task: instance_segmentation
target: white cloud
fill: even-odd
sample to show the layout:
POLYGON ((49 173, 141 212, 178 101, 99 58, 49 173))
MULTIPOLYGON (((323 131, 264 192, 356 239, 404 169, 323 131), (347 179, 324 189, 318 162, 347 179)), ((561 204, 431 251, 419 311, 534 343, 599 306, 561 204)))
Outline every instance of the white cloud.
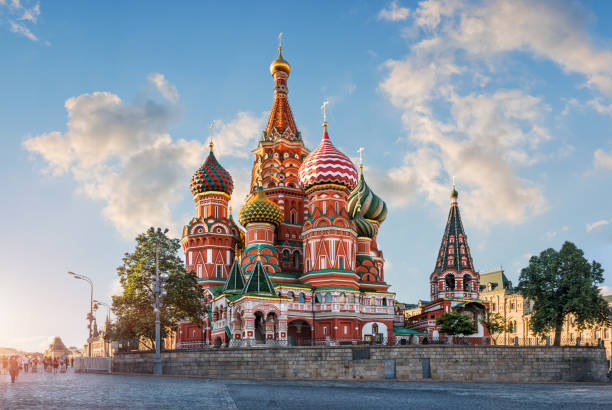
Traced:
POLYGON ((599 168, 612 169, 612 152, 608 153, 605 151, 601 149, 597 149, 594 153, 594 164, 595 168, 599 168))
MULTIPOLYGON (((571 155, 573 146, 554 139, 548 127, 551 109, 541 97, 523 89, 496 89, 495 75, 505 69, 501 57, 510 52, 522 52, 554 62, 566 73, 577 73, 585 78, 584 85, 612 95, 612 50, 595 46, 588 33, 586 13, 573 3, 561 8, 553 1, 495 0, 474 3, 460 0, 430 0, 420 2, 416 9, 406 17, 412 25, 407 30, 413 34, 407 38, 411 44, 406 57, 390 60, 385 63, 388 72, 379 87, 399 111, 407 133, 406 141, 417 149, 404 155, 402 164, 388 171, 386 177, 402 189, 383 188, 396 205, 407 204, 415 195, 424 194, 427 199, 444 207, 448 207, 448 193, 451 176, 456 175, 466 217, 483 227, 496 223, 522 223, 549 208, 542 190, 536 181, 527 179, 523 170, 539 162, 571 155), (414 41, 415 30, 423 35, 414 41), (474 89, 474 84, 484 89, 474 89)), ((571 100, 566 103, 565 114, 578 103, 571 100)))
POLYGON ((379 12, 378 18, 382 20, 397 21, 405 20, 410 14, 410 9, 399 6, 397 1, 393 1, 388 9, 384 9, 379 12))
POLYGON ((612 295, 612 287, 604 285, 599 287, 601 295, 603 296, 612 295))
POLYGON ((606 105, 602 103, 601 98, 595 98, 591 100, 587 102, 587 104, 601 114, 608 114, 608 115, 612 114, 612 104, 606 105))
MULTIPOLYGON (((36 42, 40 40, 38 38, 26 24, 34 25, 38 22, 38 18, 41 14, 39 2, 34 3, 30 1, 26 1, 27 5, 23 5, 20 0, 11 0, 8 4, 6 0, 0 0, 0 6, 3 7, 9 17, 8 19, 0 19, 0 26, 5 22, 7 22, 11 32, 18 34, 36 42), (17 22, 14 20, 22 21, 24 22, 17 22)), ((48 41, 44 43, 47 45, 48 41)))
MULTIPOLYGON (((24 147, 29 151, 40 155, 46 161, 46 171, 56 175, 69 173, 78 184, 79 190, 90 198, 104 202, 102 213, 124 237, 131 238, 148 226, 168 226, 175 233, 182 222, 175 224, 172 212, 173 206, 187 193, 190 176, 205 158, 208 148, 206 142, 185 139, 173 140, 167 131, 173 118, 172 106, 161 105, 151 100, 133 104, 125 103, 117 95, 107 92, 95 92, 68 99, 65 104, 68 115, 67 132, 54 131, 29 138, 24 141, 24 147)), ((221 124, 215 136, 218 156, 227 155, 241 156, 245 154, 241 148, 255 139, 263 125, 263 118, 240 112, 236 118, 228 122, 216 121, 221 124)))
POLYGON ((162 95, 165 98, 169 101, 175 104, 179 102, 179 95, 177 90, 175 86, 169 82, 167 80, 163 74, 159 73, 150 73, 147 78, 153 84, 162 95))
POLYGON ((591 232, 594 230, 603 226, 605 226, 611 223, 612 221, 608 220, 599 220, 592 223, 586 225, 586 230, 587 232, 591 232))
POLYGON ((24 24, 14 22, 13 20, 9 21, 10 28, 12 32, 19 34, 33 41, 38 41, 38 38, 32 33, 30 29, 25 26, 24 24))

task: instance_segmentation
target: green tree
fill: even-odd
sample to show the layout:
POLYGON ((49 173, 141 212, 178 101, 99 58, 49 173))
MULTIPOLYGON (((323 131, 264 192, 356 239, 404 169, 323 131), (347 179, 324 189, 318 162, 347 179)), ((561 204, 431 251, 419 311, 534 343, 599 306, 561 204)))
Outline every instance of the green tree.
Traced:
POLYGON ((170 276, 165 285, 168 294, 163 300, 163 306, 160 312, 161 328, 161 337, 165 337, 169 329, 175 331, 180 320, 187 319, 195 323, 202 323, 206 309, 202 302, 204 296, 203 289, 198 285, 194 272, 187 272, 178 253, 181 248, 179 239, 171 239, 160 233, 147 231, 137 236, 135 251, 124 254, 123 265, 117 268, 120 283, 123 290, 122 295, 113 296, 112 309, 117 321, 112 325, 107 337, 109 340, 136 339, 144 343, 149 348, 154 348, 155 332, 155 316, 152 305, 152 283, 151 276, 155 274, 156 248, 159 244, 159 273, 166 272, 170 276))
POLYGON ((603 270, 600 264, 594 260, 591 264, 584 256, 583 251, 570 242, 566 241, 558 252, 551 248, 545 250, 538 256, 532 256, 527 267, 522 269, 519 280, 518 290, 524 297, 533 302, 531 318, 531 328, 536 334, 543 335, 554 330, 554 346, 560 346, 562 326, 567 315, 572 314, 579 329, 596 324, 603 325, 609 323, 607 304, 601 295, 597 285, 603 282, 603 270))
POLYGON ((476 329, 473 321, 467 316, 458 312, 447 312, 449 313, 444 313, 436 320, 436 324, 441 327, 440 331, 451 336, 451 344, 455 335, 460 334, 468 335, 476 333, 477 329, 476 329))
POLYGON ((500 334, 509 331, 509 326, 506 322, 503 316, 498 313, 487 313, 480 321, 481 324, 486 327, 492 339, 494 344, 496 344, 497 338, 500 334))

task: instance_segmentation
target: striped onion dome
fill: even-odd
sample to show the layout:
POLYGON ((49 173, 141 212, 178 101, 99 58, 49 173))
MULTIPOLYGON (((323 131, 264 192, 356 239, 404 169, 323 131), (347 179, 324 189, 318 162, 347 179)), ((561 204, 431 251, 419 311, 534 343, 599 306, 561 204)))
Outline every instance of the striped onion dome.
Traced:
POLYGON ((233 181, 231 175, 218 162, 214 155, 211 147, 209 155, 204 163, 195 173, 192 178, 190 188, 193 195, 212 191, 223 192, 231 196, 233 189, 233 181))
POLYGON ((282 213, 278 205, 268 199, 262 187, 258 185, 257 192, 242 208, 239 213, 239 220, 240 224, 246 227, 250 223, 269 223, 277 226, 282 223, 283 219, 282 213))
POLYGON ((363 170, 361 170, 357 187, 348 195, 348 203, 349 215, 355 215, 358 203, 359 203, 361 215, 365 218, 371 220, 381 223, 384 221, 387 215, 387 208, 385 202, 372 191, 364 180, 363 170))
POLYGON ((336 184, 344 186, 351 191, 357 184, 358 173, 350 159, 333 145, 327 131, 327 125, 325 124, 325 129, 319 146, 305 158, 298 172, 300 183, 303 189, 307 189, 313 186, 323 184, 336 184))
POLYGON ((357 215, 354 220, 356 226, 357 236, 360 237, 372 238, 376 236, 377 230, 376 225, 363 217, 358 211, 357 215))

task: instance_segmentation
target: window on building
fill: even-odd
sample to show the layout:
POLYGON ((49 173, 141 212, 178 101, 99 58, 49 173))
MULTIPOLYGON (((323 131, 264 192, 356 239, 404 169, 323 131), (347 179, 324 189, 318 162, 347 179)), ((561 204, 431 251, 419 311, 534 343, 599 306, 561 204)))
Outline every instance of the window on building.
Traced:
POLYGON ((384 298, 382 300, 382 306, 387 306, 387 300, 388 299, 384 298))
POLYGON ((455 236, 453 235, 451 235, 449 239, 449 243, 454 243, 455 241, 455 236))
POLYGON ((471 291, 472 287, 472 279, 470 275, 466 275, 464 278, 464 291, 468 291, 467 292, 471 291))
POLYGON ((326 257, 322 256, 320 258, 320 266, 319 266, 321 270, 327 269, 326 268, 325 258, 326 257))
POLYGON ((378 330, 379 330, 377 322, 376 324, 375 322, 372 326, 372 333, 374 334, 378 334, 378 330))
POLYGON ((212 253, 212 249, 207 249, 206 254, 206 263, 212 263, 213 261, 212 253))
POLYGON ((372 306, 376 305, 376 299, 373 297, 371 297, 370 300, 370 305, 372 306))
POLYGON ((344 334, 347 335, 348 333, 348 326, 345 325, 344 328, 344 334))
POLYGON ((291 224, 296 224, 296 213, 295 209, 292 209, 291 211, 290 218, 291 224))
POLYGON ((317 293, 315 297, 315 300, 317 304, 321 304, 322 302, 322 298, 321 294, 317 293))
POLYGON ((188 255, 189 255, 188 257, 189 261, 189 265, 193 265, 193 252, 190 251, 188 255))
POLYGON ((322 203, 322 214, 325 215, 326 215, 326 203, 324 200, 322 203))
POLYGON ((300 255, 298 251, 295 251, 293 255, 293 264, 295 269, 298 269, 299 267, 299 263, 300 255))
POLYGON ((344 259, 341 255, 339 258, 339 267, 337 267, 341 270, 345 269, 344 268, 344 259))
POLYGON ((496 311, 497 309, 496 303, 493 303, 492 306, 492 311, 496 311))
POLYGON ((303 303, 305 303, 305 297, 304 293, 300 293, 298 296, 298 302, 303 303))
POLYGON ((347 299, 347 303, 351 303, 351 304, 355 302, 355 298, 353 294, 351 293, 349 293, 347 299))
POLYGON ((327 327, 323 327, 323 334, 326 335, 327 333, 327 327))
POLYGON ((454 264, 454 258, 453 256, 449 256, 447 260, 447 264, 450 266, 453 266, 454 264))
POLYGON ((340 303, 345 303, 346 299, 345 294, 341 293, 338 299, 339 304, 340 303))
POLYGON ((287 294, 287 298, 291 298, 289 299, 294 300, 294 293, 291 291, 290 290, 287 294))
POLYGON ((515 302, 511 303, 511 310, 515 310, 515 303, 513 303, 515 302))
POLYGON ((222 265, 216 265, 216 276, 217 278, 221 278, 222 276, 222 265))
POLYGON ((198 277, 202 278, 202 266, 203 265, 199 264, 197 266, 197 273, 198 277))
POLYGON ((219 218, 218 213, 218 206, 215 206, 215 218, 217 219, 219 218))
POLYGON ((325 302, 327 303, 331 303, 332 301, 332 297, 331 293, 326 293, 325 296, 325 302))

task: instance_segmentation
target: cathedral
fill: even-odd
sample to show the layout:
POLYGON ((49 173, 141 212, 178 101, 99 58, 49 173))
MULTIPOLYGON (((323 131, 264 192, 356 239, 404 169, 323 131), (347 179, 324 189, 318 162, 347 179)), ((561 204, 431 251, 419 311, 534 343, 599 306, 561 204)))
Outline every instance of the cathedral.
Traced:
MULTIPOLYGON (((185 322, 179 324, 176 336, 176 348, 194 348, 208 345, 219 346, 350 344, 365 342, 387 344, 396 343, 394 328, 394 296, 384 278, 384 257, 376 242, 379 230, 387 215, 386 203, 368 187, 361 164, 358 171, 350 158, 334 146, 325 120, 320 144, 312 152, 306 148, 293 116, 288 98, 288 79, 292 70, 279 48, 278 58, 271 63, 270 71, 274 81, 274 100, 267 124, 254 151, 250 193, 235 222, 229 203, 233 190, 232 176, 216 159, 211 141, 209 155, 193 176, 190 186, 196 209, 195 215, 183 229, 182 240, 187 270, 195 272, 199 285, 205 288, 208 313, 203 325, 185 322)), ((404 335, 408 329, 395 329, 404 335)))

